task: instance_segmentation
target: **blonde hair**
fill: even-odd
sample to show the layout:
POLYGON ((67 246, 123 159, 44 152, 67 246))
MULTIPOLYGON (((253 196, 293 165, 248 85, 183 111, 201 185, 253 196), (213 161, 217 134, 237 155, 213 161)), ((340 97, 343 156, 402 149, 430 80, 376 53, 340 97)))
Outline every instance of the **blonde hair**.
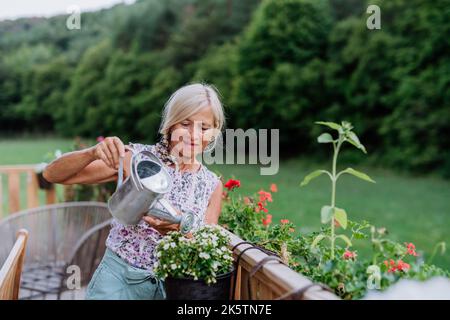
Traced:
POLYGON ((219 98, 219 94, 216 88, 211 85, 198 83, 194 83, 182 87, 173 93, 166 103, 164 107, 161 124, 159 131, 163 137, 167 137, 170 133, 170 129, 174 126, 198 112, 203 108, 209 106, 213 112, 214 120, 214 127, 219 133, 225 125, 225 118, 222 104, 219 98))

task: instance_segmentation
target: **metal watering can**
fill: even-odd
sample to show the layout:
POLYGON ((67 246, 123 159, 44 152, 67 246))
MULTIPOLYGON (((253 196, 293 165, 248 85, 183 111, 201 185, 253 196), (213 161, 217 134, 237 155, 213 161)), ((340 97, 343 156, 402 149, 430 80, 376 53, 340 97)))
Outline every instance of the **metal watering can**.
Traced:
POLYGON ((115 218, 121 223, 125 225, 137 225, 143 216, 147 215, 176 224, 180 224, 180 231, 187 234, 192 228, 194 224, 194 213, 189 211, 180 216, 171 204, 162 198, 165 193, 169 192, 172 186, 172 179, 157 156, 151 152, 145 150, 136 153, 134 150, 130 163, 129 176, 123 182, 123 158, 120 158, 119 164, 117 188, 108 201, 108 207, 111 214, 115 218), (143 155, 147 156, 147 159, 143 159, 143 155))

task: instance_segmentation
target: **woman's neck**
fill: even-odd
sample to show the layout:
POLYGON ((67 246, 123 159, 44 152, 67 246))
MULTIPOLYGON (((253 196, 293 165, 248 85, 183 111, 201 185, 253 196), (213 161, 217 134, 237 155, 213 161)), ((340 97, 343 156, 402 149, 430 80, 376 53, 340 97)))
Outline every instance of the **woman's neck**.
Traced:
POLYGON ((196 162, 192 164, 186 164, 182 163, 178 165, 179 170, 183 172, 186 171, 192 172, 196 172, 198 171, 200 167, 200 163, 198 162, 196 162))
POLYGON ((175 165, 175 168, 181 171, 185 171, 196 172, 200 170, 201 164, 198 160, 194 155, 189 156, 185 156, 181 153, 177 153, 174 149, 172 145, 168 146, 168 152, 174 161, 173 161, 175 165))
POLYGON ((178 170, 183 171, 196 172, 200 169, 201 163, 195 158, 193 159, 189 158, 177 157, 176 160, 177 160, 177 164, 178 170))

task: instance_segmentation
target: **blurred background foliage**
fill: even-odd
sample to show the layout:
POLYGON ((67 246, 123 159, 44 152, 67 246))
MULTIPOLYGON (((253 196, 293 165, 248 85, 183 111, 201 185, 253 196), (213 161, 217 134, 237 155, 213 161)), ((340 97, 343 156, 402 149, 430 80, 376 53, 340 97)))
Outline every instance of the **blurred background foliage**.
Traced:
MULTIPOLYGON (((420 173, 431 172, 450 177, 450 14, 449 0, 374 0, 369 3, 381 6, 381 30, 367 30, 367 4, 364 0, 141 0, 131 5, 120 4, 109 9, 81 14, 81 30, 67 30, 65 15, 48 18, 29 18, 0 22, 0 128, 2 135, 27 131, 68 137, 79 136, 89 137, 116 135, 127 141, 139 140, 156 141, 162 107, 172 92, 182 85, 196 80, 215 84, 222 96, 227 111, 227 128, 280 128, 281 151, 285 156, 306 155, 320 159, 327 156, 327 151, 316 147, 315 138, 321 130, 312 123, 317 120, 335 121, 346 120, 352 122, 370 154, 370 161, 379 165, 420 173)), ((353 161, 361 161, 360 154, 348 152, 346 157, 353 161)))

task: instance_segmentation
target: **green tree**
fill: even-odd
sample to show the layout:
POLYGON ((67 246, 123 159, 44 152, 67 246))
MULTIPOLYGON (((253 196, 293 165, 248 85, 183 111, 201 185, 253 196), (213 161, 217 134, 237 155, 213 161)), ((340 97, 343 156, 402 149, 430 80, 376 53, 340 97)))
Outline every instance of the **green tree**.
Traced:
POLYGON ((71 136, 75 135, 88 136, 96 136, 100 133, 96 131, 102 128, 101 119, 94 117, 90 118, 93 112, 88 110, 94 110, 102 104, 102 95, 105 89, 104 79, 104 75, 110 59, 112 49, 109 41, 103 41, 96 46, 91 48, 84 54, 82 59, 76 69, 72 78, 71 84, 66 96, 66 108, 59 116, 57 127, 58 132, 64 135, 71 136), (92 128, 96 128, 93 132, 92 128), (96 124, 93 127, 92 123, 96 124))
POLYGON ((273 128, 275 123, 279 124, 283 123, 283 128, 280 132, 281 145, 286 147, 294 141, 298 144, 308 145, 308 131, 317 113, 324 105, 325 97, 321 94, 324 92, 323 67, 327 43, 327 38, 331 23, 331 16, 325 1, 291 0, 276 1, 268 0, 262 2, 248 28, 239 43, 239 49, 237 67, 237 75, 233 88, 231 115, 233 123, 238 127, 273 128))

